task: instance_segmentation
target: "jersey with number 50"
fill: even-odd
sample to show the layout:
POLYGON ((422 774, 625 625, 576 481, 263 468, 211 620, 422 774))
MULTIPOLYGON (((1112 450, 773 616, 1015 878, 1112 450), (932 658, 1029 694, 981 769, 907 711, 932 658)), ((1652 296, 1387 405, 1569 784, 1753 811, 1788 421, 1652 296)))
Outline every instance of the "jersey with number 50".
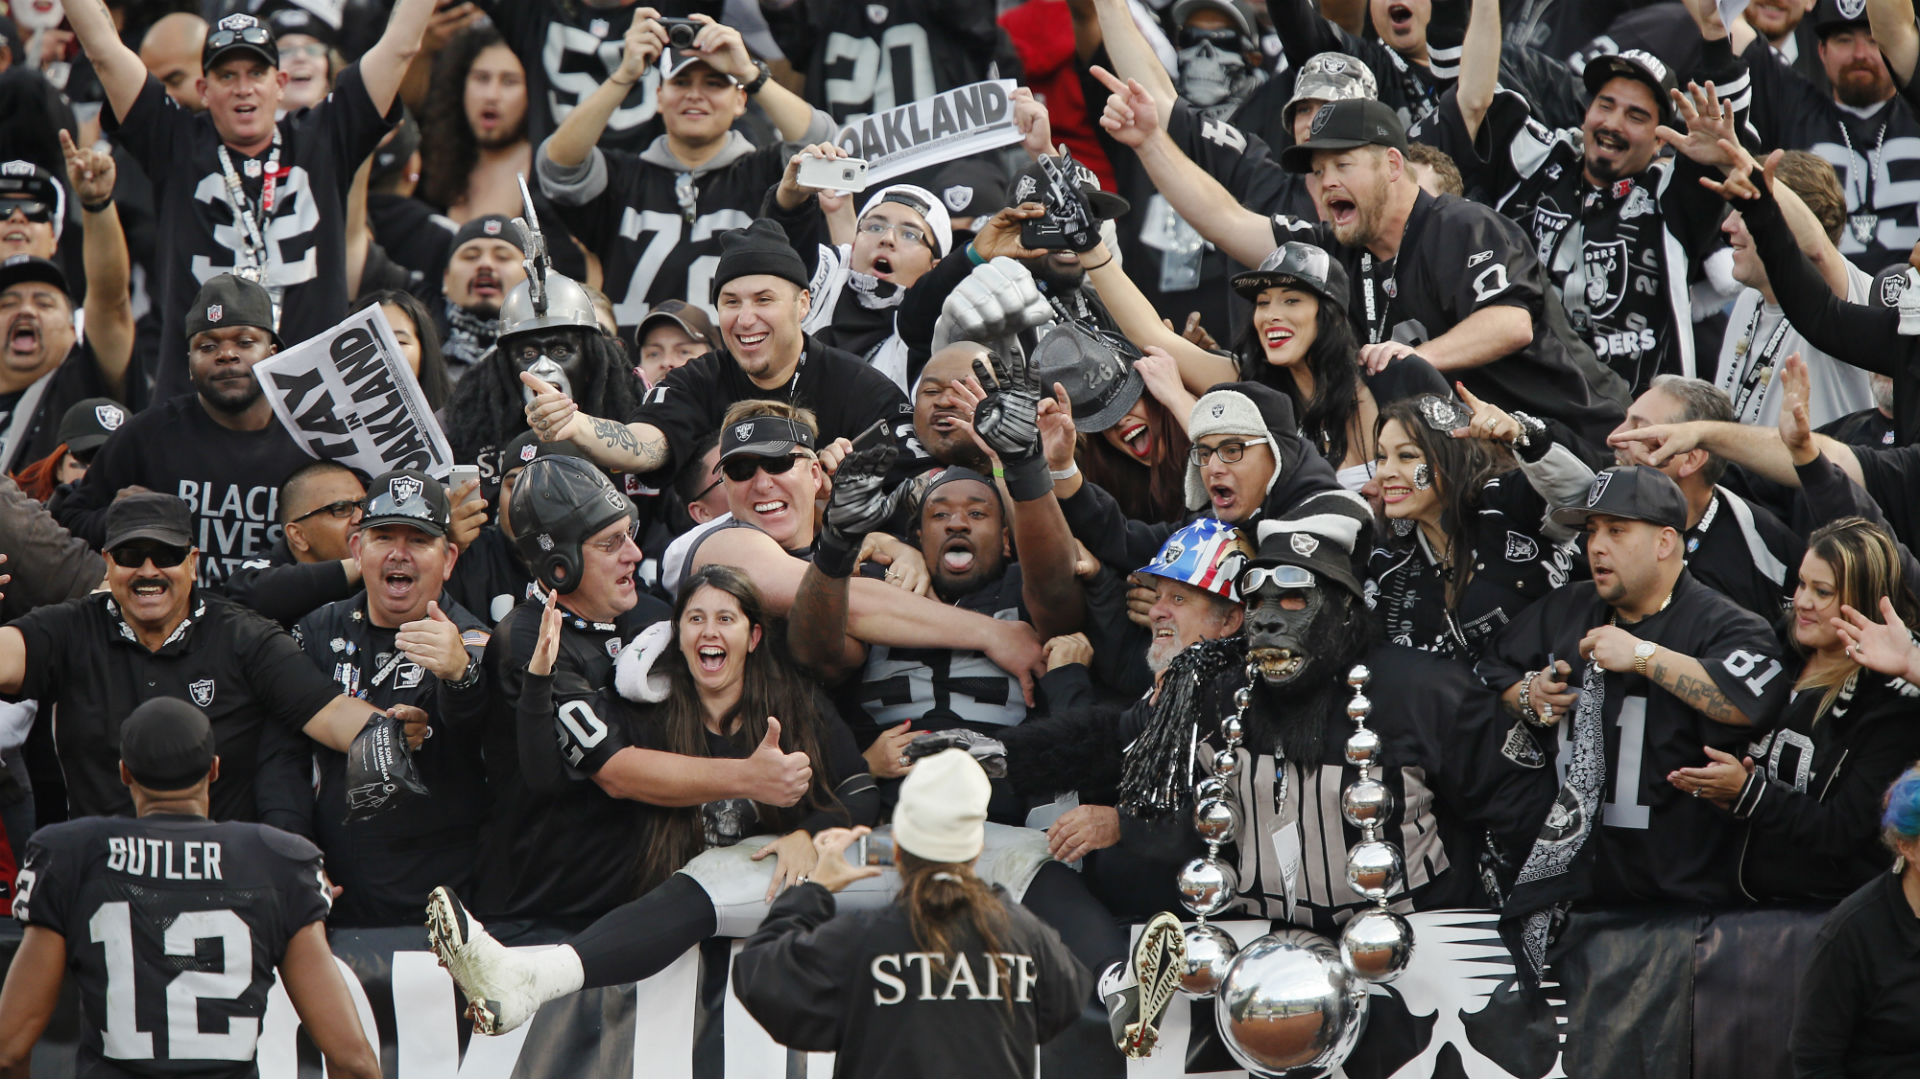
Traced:
MULTIPOLYGON (((1666 778, 1673 770, 1707 765, 1706 745, 1738 757, 1778 718, 1797 675, 1765 621, 1682 571, 1666 608, 1621 630, 1660 647, 1648 661, 1649 671, 1681 654, 1699 661, 1713 688, 1689 687, 1700 694, 1717 690, 1753 723, 1749 728, 1712 721, 1671 691, 1634 672, 1606 673, 1600 680, 1606 765, 1592 896, 1597 904, 1683 903, 1705 905, 1743 903, 1736 877, 1743 829, 1735 820, 1706 801, 1675 788, 1666 778)), ((1559 588, 1521 612, 1494 639, 1475 668, 1481 680, 1501 692, 1553 659, 1571 665, 1570 688, 1579 690, 1587 663, 1578 643, 1596 628, 1607 626, 1613 611, 1588 580, 1559 588)), ((1564 776, 1572 754, 1564 717, 1542 742, 1564 776)))
POLYGON ((209 821, 198 816, 155 814, 136 819, 89 817, 46 827, 29 840, 13 907, 15 919, 64 936, 69 966, 77 981, 82 1014, 78 1075, 257 1076, 256 1046, 276 968, 295 932, 326 917, 331 903, 318 848, 303 838, 261 824, 209 821))

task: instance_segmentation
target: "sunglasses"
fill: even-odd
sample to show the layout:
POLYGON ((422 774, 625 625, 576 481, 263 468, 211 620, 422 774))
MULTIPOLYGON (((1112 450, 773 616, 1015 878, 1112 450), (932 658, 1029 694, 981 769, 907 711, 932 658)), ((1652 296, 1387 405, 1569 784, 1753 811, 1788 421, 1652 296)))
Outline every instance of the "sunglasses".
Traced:
POLYGON ((360 499, 342 499, 324 505, 309 511, 292 519, 289 524, 303 522, 313 517, 324 514, 338 520, 344 520, 350 518, 363 507, 360 499))
POLYGON ((208 55, 239 42, 262 46, 272 45, 272 37, 265 27, 254 26, 235 30, 219 30, 208 36, 202 53, 208 55))
POLYGON ((121 568, 138 569, 150 560, 156 568, 169 568, 177 566, 184 562, 189 552, 188 548, 156 542, 138 541, 119 545, 107 553, 121 568))
POLYGON ((1314 588, 1317 579, 1312 572, 1294 565, 1281 565, 1273 567, 1253 567, 1244 572, 1237 583, 1242 598, 1250 597, 1269 584, 1284 590, 1300 590, 1314 588))
POLYGON ((780 475, 789 472, 803 455, 792 454, 778 458, 748 457, 735 457, 721 463, 721 470, 727 478, 736 482, 745 482, 753 478, 756 472, 763 471, 769 475, 780 475))
POLYGON ((1211 44, 1225 51, 1240 52, 1241 36, 1238 30, 1229 27, 1203 28, 1185 27, 1179 31, 1178 36, 1181 48, 1194 47, 1203 44, 1211 44))
POLYGON ((0 199, 0 220, 9 217, 15 212, 19 212, 30 222, 49 223, 53 220, 54 210, 51 203, 40 200, 0 199))

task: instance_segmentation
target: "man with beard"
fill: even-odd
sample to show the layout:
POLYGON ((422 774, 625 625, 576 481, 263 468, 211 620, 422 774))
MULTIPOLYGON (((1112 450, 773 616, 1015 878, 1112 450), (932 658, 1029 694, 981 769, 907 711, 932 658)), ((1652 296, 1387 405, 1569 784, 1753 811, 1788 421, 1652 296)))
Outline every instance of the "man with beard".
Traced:
POLYGON ((1405 128, 1381 101, 1334 101, 1313 115, 1311 138, 1284 151, 1282 166, 1317 178, 1320 222, 1260 213, 1241 206, 1226 189, 1174 146, 1158 120, 1157 103, 1138 82, 1123 83, 1101 70, 1102 81, 1114 91, 1101 124, 1119 141, 1134 148, 1181 215, 1232 258, 1257 267, 1277 245, 1296 240, 1318 245, 1342 262, 1362 299, 1348 309, 1362 344, 1359 360, 1372 372, 1415 352, 1480 398, 1509 410, 1519 408, 1566 425, 1579 452, 1596 453, 1624 409, 1625 383, 1591 357, 1570 330, 1540 262, 1515 224, 1480 203, 1424 193, 1405 165, 1405 128))
POLYGON ((526 240, 518 226, 505 216, 490 214, 469 221, 454 234, 442 279, 438 326, 449 377, 456 383, 477 365, 495 345, 501 331, 499 315, 508 293, 526 280, 525 257, 526 240))
MULTIPOLYGON (((1570 325, 1638 394, 1659 374, 1695 374, 1690 283, 1701 261, 1720 246, 1717 198, 1699 183, 1707 171, 1688 157, 1661 158, 1656 126, 1676 124, 1669 96, 1677 82, 1665 62, 1643 50, 1589 57, 1582 76, 1591 96, 1581 127, 1551 130, 1536 119, 1526 100, 1510 90, 1494 93, 1489 104, 1451 96, 1425 124, 1436 128, 1426 139, 1452 155, 1469 189, 1489 192, 1495 207, 1530 231, 1541 263, 1561 295, 1570 325)), ((1722 27, 1706 27, 1697 82, 1717 84, 1726 109, 1745 108, 1746 85, 1722 27)), ((1470 42, 1468 64, 1489 62, 1470 42)), ((1408 137, 1423 138, 1419 126, 1408 137)))
POLYGON ((970 395, 964 396, 959 392, 973 372, 972 363, 992 355, 987 347, 976 342, 963 341, 952 343, 933 354, 921 371, 913 390, 913 430, 920 449, 940 466, 961 466, 978 471, 990 471, 990 464, 984 452, 972 438, 969 427, 973 411, 970 395))
POLYGON ((220 584, 249 557, 266 554, 280 536, 276 494, 283 479, 311 459, 278 422, 251 367, 279 350, 282 341, 273 330, 272 301, 262 285, 223 273, 202 286, 183 322, 192 391, 139 412, 99 449, 87 474, 60 505, 55 516, 72 532, 97 545, 104 538, 109 506, 126 489, 162 491, 182 497, 192 511, 201 585, 220 584))
POLYGON ((459 32, 436 61, 431 85, 422 110, 422 171, 419 196, 460 223, 485 215, 510 215, 519 208, 520 198, 516 177, 532 172, 532 145, 527 136, 528 90, 524 67, 494 26, 482 23, 459 32))
POLYGON ((768 76, 765 64, 752 59, 739 32, 705 16, 691 49, 667 49, 667 34, 650 8, 635 8, 619 68, 573 110, 534 155, 540 188, 556 203, 559 215, 602 261, 605 291, 615 299, 615 318, 622 330, 632 330, 652 306, 676 298, 711 305, 706 287, 723 232, 747 226, 801 143, 825 143, 835 132, 830 119, 768 76), (657 99, 666 132, 638 154, 596 145, 633 85, 657 79, 657 99), (760 105, 785 141, 757 148, 732 127, 751 101, 760 105))
POLYGON ((1847 225, 1839 251, 1869 272, 1903 259, 1920 236, 1920 198, 1912 193, 1920 170, 1920 127, 1909 99, 1898 96, 1897 86, 1911 83, 1914 74, 1913 13, 1911 3, 1876 6, 1851 0, 1820 0, 1811 18, 1819 40, 1818 53, 1832 91, 1823 93, 1773 57, 1769 46, 1742 23, 1734 26, 1733 43, 1751 72, 1753 91, 1751 123, 1763 147, 1808 149, 1832 163, 1846 193, 1847 225), (1890 35, 1883 43, 1876 30, 1890 35))
MULTIPOLYGON (((374 149, 389 123, 400 82, 433 10, 434 0, 400 0, 379 41, 356 63, 341 71, 333 94, 319 106, 275 119, 286 82, 270 30, 252 15, 230 14, 211 30, 202 54, 205 113, 192 114, 176 105, 119 35, 104 4, 75 4, 67 13, 107 95, 102 127, 125 145, 152 180, 160 218, 155 303, 162 315, 161 342, 180 340, 186 291, 228 270, 262 283, 270 291, 276 317, 267 329, 283 331, 287 340, 301 341, 332 326, 346 306, 346 196, 356 168, 374 149)), ((187 365, 163 350, 156 376, 154 400, 164 401, 188 388, 187 365)))
POLYGON ((413 755, 413 763, 431 796, 411 802, 407 812, 357 820, 349 811, 347 756, 323 747, 311 754, 315 788, 261 795, 262 802, 292 796, 311 801, 315 841, 330 854, 331 878, 344 889, 331 916, 341 925, 399 925, 412 917, 422 896, 443 880, 474 881, 480 844, 472 825, 486 814, 482 737, 489 693, 480 663, 489 637, 486 625, 443 593, 460 553, 450 539, 452 507, 444 486, 423 471, 407 470, 385 473, 371 481, 365 518, 350 540, 352 557, 366 569, 365 588, 355 596, 325 605, 299 621, 292 634, 310 662, 349 695, 380 709, 406 704, 426 711, 431 737, 413 755))
POLYGON ((1742 831, 1711 805, 1669 784, 1668 773, 1698 762, 1703 744, 1739 756, 1755 735, 1768 729, 1791 691, 1792 678, 1779 659, 1780 647, 1766 622, 1698 581, 1686 569, 1682 546, 1689 505, 1677 485, 1652 467, 1636 466, 1600 472, 1583 506, 1559 508, 1552 515, 1560 524, 1585 525, 1592 580, 1565 585, 1517 615, 1486 650, 1474 671, 1519 723, 1562 730, 1548 752, 1562 763, 1563 785, 1522 869, 1521 883, 1506 910, 1523 956, 1537 975, 1544 962, 1553 910, 1574 902, 1619 906, 1646 904, 1735 905, 1743 901, 1736 874, 1742 831))
MULTIPOLYGON (((1792 597, 1805 542, 1768 510, 1718 485, 1730 462, 1709 449, 1697 448, 1667 456, 1656 467, 1679 486, 1688 506, 1684 532, 1685 560, 1694 577, 1769 622, 1777 620, 1792 597)), ((1663 374, 1632 404, 1624 421, 1611 438, 1618 467, 1651 464, 1644 446, 1621 436, 1644 427, 1694 422, 1731 423, 1736 419, 1726 394, 1701 380, 1663 374)))

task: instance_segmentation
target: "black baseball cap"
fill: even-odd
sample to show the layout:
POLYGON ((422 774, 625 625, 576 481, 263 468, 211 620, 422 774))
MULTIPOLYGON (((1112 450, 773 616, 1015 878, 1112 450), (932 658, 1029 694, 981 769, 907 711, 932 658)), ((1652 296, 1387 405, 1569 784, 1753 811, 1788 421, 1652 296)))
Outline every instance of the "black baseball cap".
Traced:
POLYGON ((1635 465, 1610 468, 1598 473, 1590 486, 1584 506, 1562 506, 1551 511, 1551 518, 1557 524, 1581 527, 1590 515, 1597 514, 1645 522, 1685 532, 1690 511, 1684 495, 1672 479, 1649 465, 1635 465))
POLYGON ((1319 246, 1292 240, 1271 252, 1257 269, 1242 272, 1232 276, 1231 286, 1240 295, 1250 300, 1266 289, 1278 287, 1296 287, 1312 293, 1320 299, 1339 307, 1344 312, 1348 306, 1350 287, 1345 268, 1319 246))
POLYGON ((1817 37, 1822 40, 1832 33, 1845 29, 1871 27, 1864 0, 1819 0, 1813 14, 1814 29, 1817 37))
POLYGON ((129 542, 146 539, 185 549, 193 548, 191 513, 186 503, 176 496, 157 493, 141 493, 120 497, 110 504, 106 513, 104 551, 111 551, 129 542))
POLYGON ((261 13, 276 40, 288 34, 311 36, 329 49, 338 49, 341 32, 339 27, 304 7, 292 2, 270 4, 261 13))
POLYGON ((1326 103, 1313 116, 1308 140, 1287 148, 1282 152, 1281 163, 1288 171, 1304 174, 1312 171, 1313 154, 1317 151, 1339 151, 1374 145, 1395 149, 1404 154, 1408 147, 1404 125, 1396 112, 1389 106, 1373 99, 1351 99, 1326 103))
POLYGON ((814 450, 815 437, 804 424, 788 418, 758 415, 724 427, 721 433, 719 461, 741 456, 776 458, 791 454, 798 450, 814 450))
POLYGON ((110 398, 99 397, 82 400, 69 407, 63 415, 58 428, 57 441, 66 445, 69 453, 80 454, 96 449, 106 441, 111 434, 125 423, 128 413, 124 406, 110 398))
POLYGON ((376 477, 368 484, 364 518, 360 526, 362 530, 386 524, 401 524, 411 526, 436 537, 446 537, 450 527, 451 505, 445 486, 424 471, 410 469, 386 472, 376 477))
POLYGON ((1645 50, 1632 49, 1617 53, 1597 55, 1587 61, 1582 73, 1583 81, 1590 96, 1597 95, 1607 82, 1615 78, 1626 78, 1640 82, 1648 87, 1655 97, 1661 122, 1670 124, 1673 119, 1673 105, 1670 92, 1677 88, 1677 81, 1668 65, 1645 50))
POLYGON ((0 262, 0 292, 22 282, 39 282, 52 285, 71 298, 71 294, 65 274, 57 264, 41 257, 25 254, 16 254, 0 262))
POLYGON ((254 327, 268 332, 276 344, 281 344, 274 325, 272 301, 264 286, 229 273, 224 273, 214 277, 201 287, 189 309, 185 322, 185 337, 188 344, 199 333, 236 326, 254 327))
POLYGON ((1143 380, 1131 362, 1140 355, 1129 346, 1123 351, 1070 323, 1063 323, 1051 329, 1035 348, 1030 360, 1032 372, 1045 394, 1050 396, 1056 382, 1067 392, 1076 429, 1089 434, 1103 431, 1119 421, 1137 401, 1143 389, 1143 380))
MULTIPOLYGON (((1132 205, 1123 196, 1101 189, 1097 175, 1088 167, 1075 159, 1070 166, 1095 217, 1104 220, 1122 217, 1130 211, 1132 205)), ((1041 200, 1041 193, 1047 188, 1047 179, 1040 161, 1034 161, 1015 173, 1008 199, 1014 205, 1041 200)))
POLYGON ((150 790, 166 792, 190 788, 205 778, 215 758, 215 741, 209 720, 201 710, 185 700, 159 696, 140 703, 119 725, 120 759, 137 783, 150 790))
POLYGON ((64 213, 64 186, 54 174, 34 162, 22 159, 17 159, 0 163, 0 197, 37 199, 56 205, 56 218, 64 213))
POLYGON ((254 15, 236 12, 221 18, 209 31, 203 45, 202 58, 202 70, 210 73, 217 64, 232 56, 244 53, 256 56, 273 68, 279 65, 278 48, 271 29, 254 15))

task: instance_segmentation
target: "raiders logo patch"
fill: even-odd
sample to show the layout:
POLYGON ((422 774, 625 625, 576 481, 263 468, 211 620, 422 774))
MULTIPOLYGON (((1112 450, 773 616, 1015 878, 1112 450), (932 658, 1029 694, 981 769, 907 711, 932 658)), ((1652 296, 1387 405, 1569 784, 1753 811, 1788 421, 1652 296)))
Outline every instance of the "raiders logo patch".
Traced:
POLYGON ((403 504, 412 501, 420 496, 423 486, 423 482, 414 477, 406 476, 398 476, 389 481, 389 493, 395 501, 403 504))
POLYGON ((1589 509, 1600 502, 1612 478, 1612 473, 1604 472, 1597 475, 1592 483, 1588 495, 1586 504, 1589 509))
POLYGON ((1038 189, 1038 183, 1032 176, 1022 175, 1017 180, 1011 198, 1015 205, 1032 200, 1038 189))
POLYGON ((202 679, 191 683, 188 688, 191 697, 194 703, 203 708, 208 707, 214 699, 215 693, 215 683, 213 679, 202 679))
POLYGON ((424 679, 425 671, 418 665, 410 662, 400 665, 396 671, 394 689, 399 690, 411 689, 419 687, 424 679))
POLYGON ((1311 534, 1305 533, 1292 533, 1289 538, 1289 545, 1294 552, 1303 557, 1311 557, 1320 545, 1320 540, 1311 534))
POLYGON ((1636 186, 1627 198, 1618 216, 1623 220, 1650 215, 1655 212, 1655 203, 1652 194, 1645 188, 1636 186))
POLYGON ((1907 287, 1908 281, 1906 274, 1902 274, 1889 277, 1880 283, 1880 302, 1883 306, 1891 308, 1897 306, 1900 299, 1907 287))
POLYGON ((1326 126, 1332 115, 1332 105, 1325 105, 1316 111, 1310 125, 1310 135, 1318 135, 1326 126))
POLYGON ((108 404, 95 406, 94 415, 101 428, 110 432, 118 429, 125 420, 125 413, 119 406, 108 404))
POLYGON ((1162 565, 1170 565, 1178 561, 1185 551, 1184 543, 1170 539, 1163 548, 1158 559, 1162 565))
POLYGON ((627 501, 620 493, 610 488, 605 488, 602 495, 613 510, 624 512, 628 509, 627 501))
POLYGON ((973 198, 974 189, 967 185, 954 185, 946 188, 942 194, 942 200, 950 212, 958 213, 970 205, 973 198))
POLYGON ((1210 414, 1212 418, 1219 419, 1223 417, 1226 410, 1226 405, 1222 402, 1215 402, 1210 408, 1210 414))
POLYGON ((1537 541, 1531 537, 1509 530, 1506 535, 1505 557, 1509 562, 1524 563, 1535 561, 1539 555, 1539 547, 1537 541))
POLYGON ((1856 19, 1862 17, 1865 10, 1866 0, 1837 0, 1837 7, 1841 15, 1847 19, 1856 19))
POLYGON ((538 536, 537 541, 538 545, 543 552, 551 552, 554 548, 554 541, 550 534, 543 533, 538 536))
POLYGON ((223 18, 217 23, 217 27, 222 30, 239 30, 259 26, 258 20, 252 16, 242 13, 236 13, 223 18))
POLYGON ((206 312, 206 316, 209 322, 220 322, 223 318, 223 306, 219 304, 208 305, 206 312))
POLYGON ((1628 266, 1627 242, 1623 239, 1606 242, 1586 241, 1583 250, 1583 266, 1586 278, 1584 295, 1590 315, 1595 318, 1608 316, 1617 308, 1627 292, 1628 266))
POLYGON ((1545 756, 1532 731, 1528 729, 1524 722, 1516 722, 1508 732, 1501 748, 1502 755, 1516 764, 1529 769, 1543 768, 1546 762, 1545 756))
POLYGON ((743 423, 735 426, 734 433, 736 440, 743 441, 747 440, 751 435, 753 428, 751 423, 743 423))

